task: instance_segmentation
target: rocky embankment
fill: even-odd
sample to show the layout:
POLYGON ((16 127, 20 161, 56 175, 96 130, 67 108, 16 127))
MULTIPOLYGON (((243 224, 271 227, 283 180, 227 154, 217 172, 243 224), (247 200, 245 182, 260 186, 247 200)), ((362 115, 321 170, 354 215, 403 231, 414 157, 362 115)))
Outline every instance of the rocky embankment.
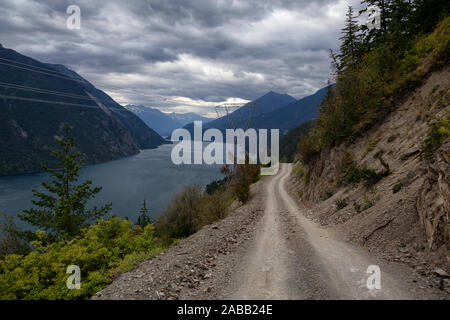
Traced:
POLYGON ((444 290, 449 290, 450 254, 450 142, 445 143, 437 150, 432 161, 426 161, 420 149, 432 122, 449 112, 450 96, 450 70, 448 66, 442 70, 431 73, 422 86, 416 90, 400 104, 383 121, 355 140, 324 152, 309 172, 307 180, 303 175, 307 170, 298 170, 291 180, 297 195, 308 208, 308 216, 323 225, 332 226, 341 231, 349 241, 362 246, 390 261, 397 261, 407 264, 419 274, 429 276, 433 279, 434 285, 444 290), (381 179, 370 186, 364 183, 345 185, 340 184, 343 166, 352 162, 361 168, 374 169, 381 179))

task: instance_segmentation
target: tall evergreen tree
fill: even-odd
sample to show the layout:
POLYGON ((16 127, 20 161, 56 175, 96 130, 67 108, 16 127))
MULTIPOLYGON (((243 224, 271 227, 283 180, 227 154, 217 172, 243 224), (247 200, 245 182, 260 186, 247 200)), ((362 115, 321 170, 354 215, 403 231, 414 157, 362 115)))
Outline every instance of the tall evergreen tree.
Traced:
POLYGON ((338 54, 336 53, 331 49, 329 49, 329 56, 331 61, 331 65, 330 66, 331 70, 330 74, 333 80, 334 81, 335 81, 338 74, 341 70, 341 63, 340 65, 338 54))
POLYGON ((334 86, 331 80, 329 78, 327 81, 326 94, 323 100, 322 104, 329 102, 333 98, 334 94, 333 90, 334 88, 334 86))
POLYGON ((340 66, 339 69, 345 69, 350 66, 356 63, 360 55, 360 40, 359 27, 356 18, 357 18, 354 14, 353 7, 349 5, 346 17, 345 26, 342 30, 342 37, 340 38, 341 42, 339 58, 340 62, 340 66))
POLYGON ((385 16, 384 22, 386 26, 384 35, 382 42, 391 44, 393 50, 398 50, 394 48, 401 49, 398 51, 401 51, 409 41, 412 33, 411 22, 412 24, 412 12, 413 8, 411 0, 392 0, 387 3, 387 12, 385 13, 386 17, 385 16))
POLYGON ((149 210, 148 209, 146 204, 146 200, 144 198, 140 211, 140 215, 137 220, 136 225, 138 225, 143 228, 150 223, 151 223, 151 219, 148 215, 149 210))
POLYGON ((23 210, 23 214, 18 214, 20 219, 46 231, 51 240, 68 240, 80 234, 82 228, 86 226, 91 222, 105 215, 111 208, 111 204, 106 204, 100 208, 94 207, 90 210, 86 209, 87 202, 101 191, 102 187, 92 187, 92 181, 88 180, 81 184, 75 185, 79 176, 79 171, 82 167, 81 153, 74 151, 75 145, 74 139, 70 134, 70 128, 68 124, 64 124, 64 135, 62 139, 56 138, 61 150, 55 150, 49 149, 50 154, 59 160, 61 167, 52 169, 41 163, 42 168, 49 173, 53 179, 50 183, 42 182, 42 186, 49 192, 47 193, 41 192, 35 189, 31 189, 34 195, 39 200, 31 200, 35 207, 27 210, 23 210))
POLYGON ((29 252, 29 247, 26 242, 24 242, 21 236, 23 234, 17 229, 12 217, 7 215, 0 211, 0 259, 3 259, 5 255, 14 254, 25 254, 29 252))
POLYGON ((450 14, 450 1, 446 0, 414 0, 412 14, 412 24, 414 29, 413 31, 417 33, 421 32, 426 33, 433 31, 433 30, 439 22, 442 19, 450 14))

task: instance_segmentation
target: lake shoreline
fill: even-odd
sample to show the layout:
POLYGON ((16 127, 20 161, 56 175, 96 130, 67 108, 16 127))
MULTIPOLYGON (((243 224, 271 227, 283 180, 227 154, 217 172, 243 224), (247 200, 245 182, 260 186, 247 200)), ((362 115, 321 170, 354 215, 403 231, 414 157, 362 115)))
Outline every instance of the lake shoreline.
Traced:
MULTIPOLYGON (((150 215, 153 219, 161 213, 174 195, 182 190, 186 185, 198 184, 203 187, 214 180, 221 179, 220 165, 174 165, 171 160, 171 151, 174 144, 164 144, 156 148, 141 150, 138 154, 98 164, 87 164, 81 169, 79 181, 82 182, 89 179, 93 181, 93 186, 101 186, 102 190, 93 201, 90 201, 88 207, 101 205, 106 203, 113 202, 112 213, 123 218, 127 217, 134 222, 138 218, 140 206, 145 198, 150 209, 150 215)), ((14 217, 18 227, 29 228, 15 216, 23 210, 30 208, 33 197, 31 189, 35 188, 41 191, 41 182, 50 180, 47 172, 39 172, 0 177, 0 210, 6 214, 14 217)))

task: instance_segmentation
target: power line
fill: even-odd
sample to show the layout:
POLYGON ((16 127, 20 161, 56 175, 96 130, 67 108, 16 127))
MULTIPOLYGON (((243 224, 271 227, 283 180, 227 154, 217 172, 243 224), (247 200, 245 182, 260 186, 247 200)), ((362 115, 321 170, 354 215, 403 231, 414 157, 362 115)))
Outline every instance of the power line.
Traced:
POLYGON ((63 76, 67 76, 68 75, 61 72, 47 68, 44 68, 35 66, 28 64, 27 64, 14 60, 3 58, 0 57, 0 60, 2 60, 15 63, 18 64, 30 67, 37 69, 39 69, 54 73, 59 74, 63 76))
POLYGON ((62 76, 55 74, 45 72, 23 67, 3 62, 0 61, 0 64, 22 69, 34 72, 48 75, 73 81, 86 83, 86 81, 84 81, 77 79, 65 76, 62 76))
POLYGON ((93 100, 84 96, 78 95, 61 92, 48 90, 44 89, 35 88, 31 87, 27 87, 13 84, 0 82, 0 86, 3 87, 7 88, 11 88, 19 90, 49 94, 78 99, 82 99, 91 100, 89 101, 93 100))
MULTIPOLYGON (((0 61, 0 64, 7 65, 9 66, 27 70, 52 76, 54 76, 68 80, 72 80, 80 83, 87 84, 91 84, 86 80, 82 79, 78 79, 71 77, 69 77, 65 74, 45 68, 38 67, 28 64, 5 58, 0 58, 0 60, 11 62, 25 66, 30 67, 27 68, 6 63, 0 61), (30 69, 28 68, 32 68, 45 70, 53 73, 51 73, 30 69)), ((116 86, 96 81, 97 84, 105 87, 109 87, 118 90, 128 90, 125 88, 116 86)), ((146 94, 144 95, 159 99, 163 101, 169 101, 173 100, 162 95, 146 94)))
MULTIPOLYGON (((43 68, 24 63, 9 59, 4 58, 0 58, 0 60, 11 62, 32 68, 39 69, 54 73, 57 74, 54 76, 60 75, 65 78, 79 82, 81 82, 86 84, 90 83, 88 81, 80 77, 80 79, 74 78, 75 77, 70 77, 66 74, 53 70, 47 68, 43 68)), ((0 64, 4 64, 10 66, 24 69, 36 72, 42 73, 42 72, 25 68, 18 66, 13 65, 0 62, 0 64)), ((114 87, 116 86, 113 85, 97 82, 101 85, 113 87, 114 87)), ((117 87, 115 88, 124 89, 122 88, 117 87)), ((54 75, 52 74, 47 74, 50 75, 54 75)))
MULTIPOLYGON (((11 62, 22 65, 28 67, 28 68, 23 67, 14 65, 0 61, 0 64, 6 65, 35 72, 58 77, 86 84, 90 84, 87 80, 74 78, 75 77, 70 77, 63 73, 56 71, 51 70, 47 68, 43 68, 34 66, 29 64, 22 63, 17 61, 3 58, 0 58, 0 60, 11 62), (45 72, 31 69, 29 68, 34 68, 44 70, 49 72, 45 72), (47 73, 50 72, 52 73, 47 73)), ((108 84, 103 83, 95 81, 99 84, 106 87, 111 87, 121 90, 125 89, 109 84, 108 84)), ((151 95, 155 97, 165 98, 164 96, 156 95, 151 95)))
POLYGON ((4 95, 0 95, 0 98, 8 99, 13 100, 19 100, 32 102, 36 102, 53 104, 64 105, 80 107, 91 108, 99 110, 101 110, 98 106, 90 105, 85 105, 73 103, 69 103, 57 101, 45 100, 29 98, 13 96, 4 95))
MULTIPOLYGON (((11 62, 25 66, 30 67, 27 68, 7 63, 0 61, 0 65, 1 64, 13 67, 30 71, 43 74, 60 78, 73 81, 87 85, 91 83, 80 77, 80 80, 73 77, 70 77, 63 73, 53 70, 46 68, 39 67, 24 63, 13 60, 0 57, 0 60, 11 62), (38 69, 47 71, 47 72, 30 69, 31 68, 38 69)), ((162 101, 168 101, 177 103, 177 101, 171 98, 167 98, 166 96, 151 94, 142 94, 140 95, 148 96, 152 98, 156 98, 162 101)), ((109 87, 118 90, 128 90, 125 88, 116 86, 109 84, 107 84, 96 81, 96 83, 105 87, 109 87)), ((97 99, 100 101, 111 102, 111 101, 104 99, 97 99)), ((29 89, 40 90, 44 90, 46 89, 41 89, 28 87, 29 89)), ((19 86, 18 84, 14 86, 19 86)), ((232 86, 226 85, 228 87, 232 86)), ((61 91, 57 93, 62 93, 61 91)))
MULTIPOLYGON (((0 61, 0 64, 22 69, 34 72, 52 76, 68 80, 71 80, 76 82, 86 84, 84 85, 91 84, 86 80, 80 80, 73 78, 65 76, 62 76, 55 74, 45 72, 31 69, 6 63, 0 61)), ((153 98, 156 98, 163 101, 169 101, 172 99, 159 95, 147 94, 145 95, 149 96, 153 98)), ((114 88, 118 90, 124 90, 124 88, 120 88, 116 86, 108 84, 97 82, 101 85, 106 87, 110 87, 114 88)))
MULTIPOLYGON (((86 96, 85 96, 58 91, 54 91, 50 90, 31 87, 30 87, 3 82, 0 82, 0 87, 11 88, 19 90, 27 91, 32 92, 48 94, 71 98, 76 99, 81 99, 85 100, 92 101, 92 99, 86 96)), ((98 101, 102 101, 110 103, 113 101, 106 99, 97 99, 98 101)))

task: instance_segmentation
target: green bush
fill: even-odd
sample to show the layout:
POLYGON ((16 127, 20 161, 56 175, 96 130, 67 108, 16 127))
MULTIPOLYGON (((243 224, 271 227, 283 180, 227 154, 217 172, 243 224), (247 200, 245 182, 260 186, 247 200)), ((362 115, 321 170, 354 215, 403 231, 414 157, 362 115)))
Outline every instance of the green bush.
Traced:
POLYGON ((354 201, 353 205, 355 210, 357 213, 361 213, 362 212, 362 208, 361 204, 357 203, 359 202, 354 201))
POLYGON ((222 191, 227 187, 230 180, 229 177, 225 177, 225 178, 218 180, 213 181, 210 183, 206 185, 205 190, 207 194, 211 195, 217 192, 222 191))
POLYGON ((392 189, 393 193, 393 194, 397 193, 403 188, 403 184, 401 183, 397 183, 399 184, 395 184, 392 189))
POLYGON ((172 199, 161 215, 158 217, 157 224, 158 234, 165 242, 169 242, 173 239, 182 238, 186 237, 196 232, 200 228, 201 214, 201 201, 205 198, 200 185, 186 186, 180 193, 174 195, 172 199))
POLYGON ((301 138, 298 145, 298 153, 300 156, 301 161, 305 164, 310 164, 317 158, 320 153, 320 147, 319 145, 315 143, 314 139, 310 133, 310 136, 304 137, 301 138))
POLYGON ((436 151, 442 144, 444 140, 450 137, 450 111, 448 111, 446 117, 442 118, 439 118, 430 125, 430 128, 425 139, 422 144, 421 148, 422 154, 426 160, 431 161, 434 157, 436 151))
POLYGON ((243 202, 248 201, 249 195, 250 185, 259 179, 260 169, 260 165, 252 165, 247 163, 236 165, 234 174, 229 166, 224 166, 220 172, 226 174, 226 178, 214 184, 210 184, 204 192, 199 185, 187 186, 179 193, 174 196, 161 215, 157 218, 157 233, 159 238, 166 244, 170 244, 179 239, 187 237, 196 232, 206 225, 217 221, 224 218, 227 208, 236 198, 243 202))
POLYGON ((389 143, 391 143, 396 139, 396 135, 392 135, 388 138, 387 142, 389 143))
POLYGON ((344 208, 348 205, 348 199, 346 198, 344 199, 339 199, 335 201, 336 209, 339 210, 343 209, 344 208))
POLYGON ((431 93, 433 94, 439 89, 440 85, 441 84, 435 84, 437 85, 433 86, 431 93))
POLYGON ((36 250, 26 255, 10 254, 0 261, 0 299, 87 299, 111 282, 113 276, 119 273, 128 271, 138 263, 155 255, 164 249, 158 242, 155 236, 155 228, 151 223, 143 229, 138 228, 132 231, 132 222, 115 217, 100 222, 83 230, 82 235, 69 241, 59 241, 46 246, 42 245, 47 235, 42 230, 36 233, 38 240, 32 243, 36 250), (80 267, 81 273, 81 289, 67 289, 66 282, 69 276, 66 272, 68 265, 76 265, 80 267))
POLYGON ((342 184, 346 185, 355 184, 365 180, 367 187, 375 184, 382 178, 378 175, 374 169, 362 168, 357 167, 355 163, 352 163, 348 168, 342 180, 342 184))
POLYGON ((369 142, 367 148, 367 152, 372 152, 370 151, 374 150, 375 146, 377 145, 379 140, 377 139, 379 138, 374 138, 370 141, 369 142))
POLYGON ((297 178, 298 179, 302 179, 305 175, 305 171, 307 171, 307 167, 306 169, 302 164, 299 164, 292 170, 291 175, 297 178))
POLYGON ((250 193, 250 185, 259 180, 260 168, 258 165, 246 164, 241 164, 236 166, 236 170, 235 175, 233 178, 232 185, 235 197, 240 201, 244 203, 249 199, 250 193))
POLYGON ((372 207, 376 204, 376 202, 380 200, 380 196, 377 195, 373 189, 368 193, 364 193, 363 195, 362 204, 356 201, 353 202, 354 210, 355 208, 356 213, 360 213, 372 207))
POLYGON ((361 210, 361 212, 366 210, 370 208, 375 205, 376 199, 374 198, 370 199, 367 195, 368 194, 364 194, 363 197, 363 204, 361 210))
POLYGON ((206 225, 217 221, 225 217, 226 208, 234 201, 233 190, 230 188, 215 192, 211 195, 203 191, 201 187, 197 185, 185 187, 181 192, 175 195, 157 220, 157 235, 165 244, 169 245, 178 239, 184 238, 196 232, 206 225))

